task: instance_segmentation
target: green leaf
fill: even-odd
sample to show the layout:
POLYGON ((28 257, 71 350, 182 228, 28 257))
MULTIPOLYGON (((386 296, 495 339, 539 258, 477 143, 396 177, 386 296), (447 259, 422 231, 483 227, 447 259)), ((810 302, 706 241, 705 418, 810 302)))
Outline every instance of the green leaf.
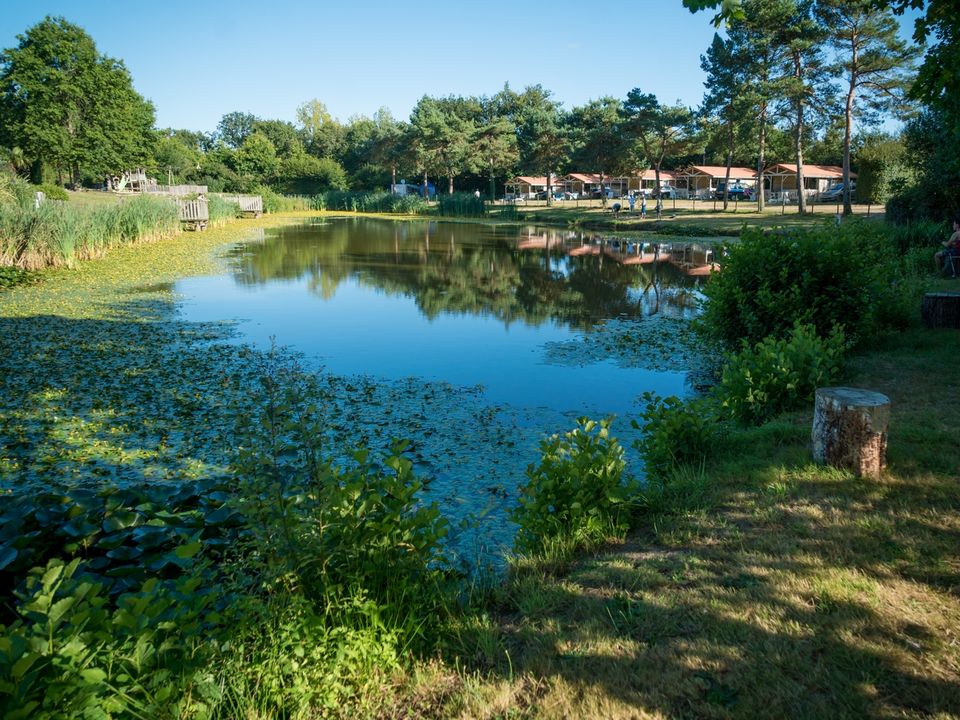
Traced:
POLYGON ((174 549, 174 553, 178 558, 187 559, 194 557, 202 548, 202 542, 198 540, 193 542, 182 545, 174 549))

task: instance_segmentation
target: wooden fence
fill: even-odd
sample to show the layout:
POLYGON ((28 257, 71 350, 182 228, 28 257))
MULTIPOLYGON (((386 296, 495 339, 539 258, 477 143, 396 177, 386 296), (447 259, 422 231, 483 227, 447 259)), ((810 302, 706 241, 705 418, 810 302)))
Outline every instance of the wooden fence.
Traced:
POLYGON ((178 201, 179 216, 180 220, 188 229, 199 230, 205 229, 209 220, 209 207, 206 199, 196 199, 188 201, 178 201))
POLYGON ((153 194, 160 194, 171 195, 179 197, 195 194, 199 195, 201 194, 206 195, 208 192, 208 186, 204 185, 161 185, 157 184, 145 190, 145 192, 153 194))
POLYGON ((219 193, 218 196, 226 201, 237 205, 241 215, 252 215, 259 218, 263 213, 263 201, 261 196, 219 193))

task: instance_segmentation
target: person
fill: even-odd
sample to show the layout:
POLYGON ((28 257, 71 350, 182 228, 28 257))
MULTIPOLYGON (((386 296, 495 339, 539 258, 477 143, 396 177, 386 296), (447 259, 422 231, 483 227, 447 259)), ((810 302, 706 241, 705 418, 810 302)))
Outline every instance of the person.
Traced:
POLYGON ((618 203, 613 203, 612 207, 612 211, 615 218, 618 216, 621 209, 621 204, 617 202, 618 203))
POLYGON ((954 232, 947 241, 943 242, 944 250, 937 252, 934 257, 935 265, 938 272, 948 271, 951 277, 956 277, 956 265, 960 265, 960 219, 954 219, 952 225, 954 232))
POLYGON ((635 206, 635 199, 636 201, 635 195, 631 192, 628 196, 628 201, 629 207, 631 214, 634 210, 635 206))
POLYGON ((641 218, 646 220, 646 194, 644 191, 641 197, 641 218))

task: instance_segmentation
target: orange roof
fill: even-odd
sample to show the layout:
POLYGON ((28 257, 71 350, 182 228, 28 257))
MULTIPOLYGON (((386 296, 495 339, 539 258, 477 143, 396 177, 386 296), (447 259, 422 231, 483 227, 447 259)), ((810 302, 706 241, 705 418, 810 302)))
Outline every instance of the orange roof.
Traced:
MULTIPOLYGON (((638 176, 643 180, 656 180, 656 174, 654 169, 647 169, 642 172, 638 172, 633 175, 634 178, 638 176)), ((661 180, 670 180, 676 178, 676 173, 668 170, 660 170, 660 176, 661 180)))
MULTIPOLYGON (((804 164, 804 176, 810 178, 842 179, 843 173, 842 167, 834 166, 822 166, 818 165, 804 164)), ((765 173, 778 174, 796 174, 796 164, 779 163, 769 167, 764 170, 765 173)), ((851 177, 857 177, 856 173, 851 171, 851 177)))
MULTIPOLYGON (((693 165, 683 172, 684 175, 695 175, 693 174, 705 175, 716 178, 721 178, 726 177, 727 171, 726 166, 717 166, 693 165)), ((729 177, 732 179, 752 179, 756 178, 756 171, 748 168, 734 166, 730 168, 730 173, 729 177)))
MULTIPOLYGON (((574 173, 566 174, 563 179, 570 179, 586 183, 600 183, 600 176, 596 174, 574 173)), ((605 176, 608 181, 610 176, 605 176)))
POLYGON ((509 185, 512 184, 547 185, 547 180, 545 176, 536 177, 530 176, 518 176, 505 183, 509 185))

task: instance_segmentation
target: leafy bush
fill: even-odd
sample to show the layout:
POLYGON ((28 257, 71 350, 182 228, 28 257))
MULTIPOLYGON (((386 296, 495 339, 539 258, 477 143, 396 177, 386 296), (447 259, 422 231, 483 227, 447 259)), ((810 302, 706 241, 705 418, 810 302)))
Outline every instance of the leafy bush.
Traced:
POLYGON ((838 327, 826 338, 818 336, 813 326, 797 323, 786 339, 769 337, 751 347, 745 344, 739 353, 729 355, 723 369, 721 383, 715 388, 714 393, 720 404, 734 419, 749 423, 759 423, 785 410, 801 407, 811 402, 816 388, 833 382, 841 370, 846 344, 842 330, 838 327))
POLYGON ((361 594, 379 605, 406 634, 404 643, 420 639, 445 603, 443 592, 445 561, 439 543, 448 531, 448 523, 440 515, 435 503, 425 504, 418 499, 424 483, 412 473, 412 462, 402 455, 407 443, 397 440, 379 465, 370 461, 367 450, 357 450, 342 468, 326 456, 322 444, 325 436, 324 411, 315 378, 301 375, 295 368, 282 368, 273 357, 266 360, 261 372, 262 411, 242 417, 238 431, 238 449, 233 469, 243 484, 241 511, 251 522, 259 556, 266 560, 262 572, 296 579, 296 584, 313 603, 361 594))
POLYGON ((900 276, 889 228, 879 223, 849 219, 839 227, 827 226, 817 229, 783 229, 768 233, 758 229, 745 229, 740 243, 729 246, 722 270, 711 277, 705 289, 707 300, 704 313, 698 324, 700 329, 731 347, 737 347, 741 341, 755 343, 769 336, 783 337, 799 322, 813 325, 820 336, 828 336, 838 324, 852 341, 858 342, 888 329, 890 323, 900 324, 907 321, 900 306, 904 299, 902 290, 891 281, 900 276))
POLYGON ((487 213, 487 206, 483 199, 471 193, 456 193, 437 196, 437 210, 439 215, 449 217, 484 217, 487 213))
POLYGON ((538 466, 530 465, 526 471, 528 482, 521 490, 517 508, 513 511, 512 518, 519 526, 514 546, 521 552, 541 551, 557 538, 568 542, 567 547, 590 546, 627 529, 626 504, 636 489, 633 484, 624 482, 623 474, 625 466, 623 450, 617 440, 609 435, 609 421, 594 422, 581 417, 578 427, 562 436, 556 435, 540 443, 541 459, 538 466))
POLYGON ((43 192, 48 200, 65 201, 69 201, 69 196, 66 190, 61 186, 49 184, 44 184, 35 186, 35 190, 38 191, 43 192))
POLYGON ((653 393, 645 393, 644 398, 647 404, 640 416, 641 423, 634 421, 634 427, 642 429, 642 437, 633 444, 641 455, 648 478, 663 480, 679 469, 701 467, 722 437, 725 428, 722 422, 719 408, 712 398, 697 398, 685 401, 675 396, 663 398, 653 393))

